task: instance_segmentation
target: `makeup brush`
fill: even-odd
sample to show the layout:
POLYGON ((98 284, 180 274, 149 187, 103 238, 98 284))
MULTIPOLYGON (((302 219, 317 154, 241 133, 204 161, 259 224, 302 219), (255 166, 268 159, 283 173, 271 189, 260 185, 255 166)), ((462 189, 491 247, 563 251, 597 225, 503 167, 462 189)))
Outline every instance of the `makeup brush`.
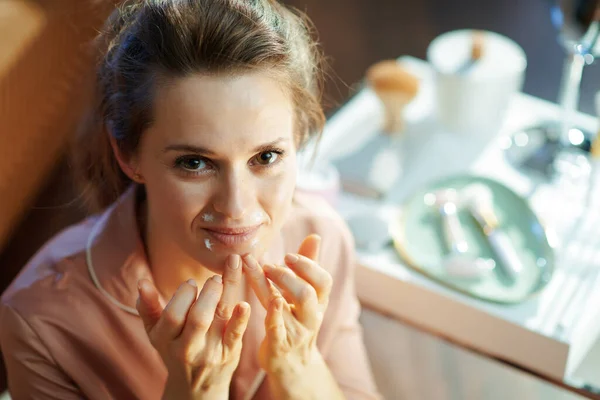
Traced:
POLYGON ((469 59, 462 65, 458 68, 456 72, 458 75, 462 75, 468 73, 477 62, 481 59, 484 54, 485 42, 485 33, 482 31, 476 30, 472 32, 471 41, 471 53, 469 59))
POLYGON ((461 191, 472 215, 480 227, 489 244, 500 262, 499 264, 501 269, 509 280, 513 283, 517 280, 523 269, 523 264, 511 240, 508 236, 500 227, 501 225, 493 207, 493 195, 487 187, 481 184, 472 184, 461 191))
POLYGON ((495 262, 490 259, 486 259, 469 254, 469 246, 466 240, 464 231, 457 214, 460 200, 456 189, 442 189, 431 193, 427 193, 424 198, 425 205, 437 207, 442 223, 442 235, 449 253, 442 261, 442 267, 447 274, 456 278, 469 279, 480 279, 495 268, 495 262))
POLYGON ((484 47, 485 41, 485 37, 484 32, 477 30, 473 32, 472 39, 471 60, 476 61, 480 60, 483 54, 484 47))
POLYGON ((397 133, 402 131, 404 127, 403 112, 406 105, 417 95, 419 88, 419 81, 416 76, 407 71, 401 64, 394 60, 384 60, 373 65, 367 70, 366 75, 367 82, 373 89, 383 104, 385 111, 385 123, 383 129, 385 133, 397 133))
POLYGON ((590 155, 590 164, 591 168, 588 187, 587 190, 585 202, 585 209, 584 213, 587 213, 592 205, 595 193, 597 190, 597 183, 600 165, 600 91, 597 91, 595 98, 595 102, 597 114, 599 122, 598 131, 591 144, 590 155))

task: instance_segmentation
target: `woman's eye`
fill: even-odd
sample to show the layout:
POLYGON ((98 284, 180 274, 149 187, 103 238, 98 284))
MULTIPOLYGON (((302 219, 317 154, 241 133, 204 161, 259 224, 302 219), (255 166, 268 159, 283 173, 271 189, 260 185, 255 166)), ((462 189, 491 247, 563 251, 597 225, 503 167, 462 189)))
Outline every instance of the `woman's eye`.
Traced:
POLYGON ((256 156, 256 162, 261 165, 268 165, 274 163, 278 158, 279 156, 280 155, 272 151, 267 151, 261 153, 256 156))
POLYGON ((177 164, 181 167, 187 170, 192 171, 199 171, 204 169, 207 167, 207 163, 202 158, 196 157, 183 157, 178 160, 177 164))

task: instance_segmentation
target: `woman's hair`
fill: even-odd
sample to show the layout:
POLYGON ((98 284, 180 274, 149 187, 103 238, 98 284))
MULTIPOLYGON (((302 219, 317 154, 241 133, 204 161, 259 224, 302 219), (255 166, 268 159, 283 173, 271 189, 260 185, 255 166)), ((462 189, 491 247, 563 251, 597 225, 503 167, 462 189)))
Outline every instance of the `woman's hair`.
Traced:
POLYGON ((111 148, 108 134, 113 136, 121 152, 126 155, 135 154, 144 130, 152 124, 153 99, 158 85, 168 79, 185 77, 193 74, 232 75, 259 70, 273 72, 275 77, 283 80, 292 98, 295 108, 295 132, 299 147, 312 136, 320 134, 325 121, 320 102, 322 86, 322 55, 313 37, 314 29, 302 13, 288 8, 274 0, 128 0, 112 13, 96 43, 101 51, 98 63, 96 103, 73 144, 72 159, 76 180, 82 187, 84 197, 92 209, 99 210, 113 203, 132 182, 121 170, 111 148))

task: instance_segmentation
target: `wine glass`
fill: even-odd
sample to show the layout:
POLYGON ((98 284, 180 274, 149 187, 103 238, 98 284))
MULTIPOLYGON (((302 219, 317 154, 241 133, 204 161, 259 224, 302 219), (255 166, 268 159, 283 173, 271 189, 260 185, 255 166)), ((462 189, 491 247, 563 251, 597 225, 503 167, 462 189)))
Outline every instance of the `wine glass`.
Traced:
POLYGON ((556 121, 545 121, 540 124, 516 133, 505 148, 508 161, 521 171, 529 175, 537 175, 549 180, 561 173, 556 167, 557 158, 574 156, 589 152, 595 135, 573 124, 573 117, 578 109, 581 80, 584 66, 592 63, 600 54, 600 0, 548 0, 550 7, 550 14, 553 25, 557 28, 559 41, 566 52, 566 56, 558 100, 561 110, 560 120, 556 121))

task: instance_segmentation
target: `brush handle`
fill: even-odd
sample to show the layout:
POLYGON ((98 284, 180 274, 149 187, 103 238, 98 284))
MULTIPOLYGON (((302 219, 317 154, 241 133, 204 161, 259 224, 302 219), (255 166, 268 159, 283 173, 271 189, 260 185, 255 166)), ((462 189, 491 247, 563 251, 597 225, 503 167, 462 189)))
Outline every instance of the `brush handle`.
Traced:
POLYGON ((510 239, 505 233, 497 229, 493 229, 487 235, 488 241, 497 258, 504 273, 514 282, 522 271, 523 267, 523 264, 517 252, 510 239))
POLYGON ((440 211, 442 219, 442 226, 443 234, 448 250, 452 253, 465 253, 468 249, 468 245, 461 225, 456 212, 456 207, 451 203, 447 203, 440 207, 440 211), (449 204, 453 205, 450 207, 445 207, 449 204))

